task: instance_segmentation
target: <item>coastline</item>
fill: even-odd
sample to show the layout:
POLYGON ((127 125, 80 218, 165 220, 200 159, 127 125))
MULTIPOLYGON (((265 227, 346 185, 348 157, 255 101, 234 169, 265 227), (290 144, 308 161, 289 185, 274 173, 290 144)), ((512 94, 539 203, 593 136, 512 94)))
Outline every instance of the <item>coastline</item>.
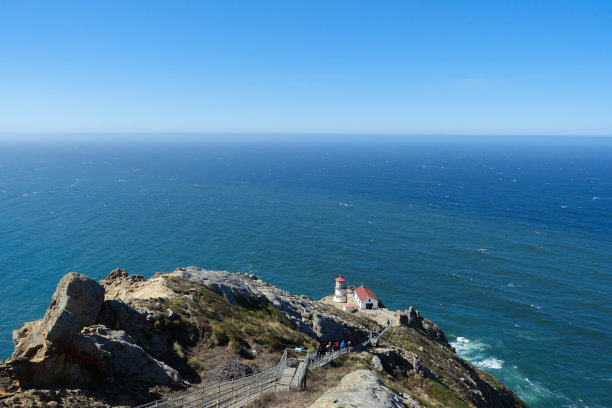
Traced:
MULTIPOLYGON (((348 313, 328 304, 276 288, 250 274, 233 273, 181 267, 168 274, 158 274, 147 280, 119 269, 113 271, 99 284, 83 275, 71 273, 62 278, 43 320, 28 323, 15 332, 16 351, 0 368, 5 401, 14 404, 21 398, 32 398, 32 389, 58 403, 65 402, 57 391, 71 389, 70 397, 104 406, 140 402, 184 389, 203 381, 221 365, 232 359, 251 365, 272 364, 279 350, 300 345, 314 354, 319 344, 336 339, 355 339, 355 343, 379 330, 380 323, 369 318, 375 311, 348 313), (120 383, 128 383, 140 390, 128 401, 112 399, 128 397, 120 392, 113 397, 90 386, 104 384, 111 390, 120 383), (55 391, 46 391, 50 385, 55 391)), ((350 372, 360 369, 373 372, 375 381, 369 385, 397 394, 389 405, 401 400, 420 405, 432 399, 443 406, 461 401, 466 406, 478 406, 483 403, 522 407, 526 405, 496 379, 471 365, 456 354, 439 328, 411 307, 394 313, 395 319, 375 343, 358 353, 349 353, 340 366, 350 372)), ((341 387, 334 391, 329 383, 326 393, 341 392, 341 387)), ((383 311, 380 316, 389 317, 388 311, 383 311)), ((318 398, 323 389, 311 395, 318 398)))

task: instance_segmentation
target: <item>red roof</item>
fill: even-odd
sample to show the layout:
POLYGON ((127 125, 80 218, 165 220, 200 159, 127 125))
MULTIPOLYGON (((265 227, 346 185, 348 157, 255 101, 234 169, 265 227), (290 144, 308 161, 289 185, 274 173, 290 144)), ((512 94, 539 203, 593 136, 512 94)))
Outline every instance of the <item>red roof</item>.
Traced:
POLYGON ((375 300, 379 300, 378 299, 370 289, 365 287, 359 287, 354 290, 355 295, 362 301, 368 298, 371 298, 375 300))
POLYGON ((339 277, 335 279, 338 282, 343 282, 347 281, 342 277, 341 273, 339 277))

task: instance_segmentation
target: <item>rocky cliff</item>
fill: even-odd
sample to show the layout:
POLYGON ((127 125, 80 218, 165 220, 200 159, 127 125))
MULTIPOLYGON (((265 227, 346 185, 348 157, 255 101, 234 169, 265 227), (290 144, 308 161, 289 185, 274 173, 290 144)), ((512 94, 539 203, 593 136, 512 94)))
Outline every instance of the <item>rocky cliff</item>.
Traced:
POLYGON ((329 367, 314 370, 309 376, 322 379, 310 387, 310 397, 284 404, 280 394, 258 402, 258 406, 321 406, 342 400, 348 406, 359 406, 360 394, 346 391, 358 386, 393 406, 456 406, 474 407, 497 406, 525 406, 511 391, 494 378, 460 358, 448 344, 443 332, 432 322, 424 318, 413 308, 393 314, 387 311, 384 317, 359 313, 346 313, 331 305, 276 288, 250 274, 233 273, 189 267, 148 279, 118 269, 111 272, 105 280, 98 282, 78 273, 69 273, 61 279, 42 320, 27 323, 13 333, 15 348, 11 357, 0 364, 0 406, 91 406, 100 407, 136 405, 196 384, 232 378, 274 365, 285 347, 301 346, 314 351, 321 342, 338 339, 352 339, 356 342, 381 326, 377 320, 390 318, 394 327, 378 340, 378 345, 358 354, 351 353, 329 367), (340 382, 333 380, 358 369, 340 382), (343 373, 333 376, 325 375, 325 370, 343 373))

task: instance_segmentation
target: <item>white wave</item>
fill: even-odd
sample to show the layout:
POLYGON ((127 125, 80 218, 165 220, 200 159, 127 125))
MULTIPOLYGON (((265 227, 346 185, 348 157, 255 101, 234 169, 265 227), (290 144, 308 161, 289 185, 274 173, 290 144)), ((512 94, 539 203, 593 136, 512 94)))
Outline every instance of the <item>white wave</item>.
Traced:
POLYGON ((478 340, 471 340, 461 336, 457 336, 455 341, 450 343, 455 349, 457 353, 478 367, 484 369, 501 369, 503 365, 504 361, 494 356, 492 356, 486 351, 490 348, 488 345, 478 340))
POLYGON ((352 207, 352 205, 350 204, 339 202, 338 201, 338 205, 348 207, 352 207))
POLYGON ((496 358, 491 357, 483 360, 474 362, 474 366, 475 365, 480 368, 487 369, 501 369, 504 361, 496 358))
POLYGON ((450 343, 456 350, 456 352, 471 361, 478 360, 483 358, 483 353, 486 348, 488 348, 486 344, 477 340, 473 341, 469 339, 464 337, 458 336, 455 342, 450 343))

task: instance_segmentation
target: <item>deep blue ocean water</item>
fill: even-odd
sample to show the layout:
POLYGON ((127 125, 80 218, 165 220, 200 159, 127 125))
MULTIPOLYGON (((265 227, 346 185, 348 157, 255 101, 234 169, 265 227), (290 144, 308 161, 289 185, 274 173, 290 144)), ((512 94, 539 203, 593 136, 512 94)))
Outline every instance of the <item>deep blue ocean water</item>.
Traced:
POLYGON ((116 267, 147 276, 189 265, 240 272, 251 271, 276 286, 319 299, 331 292, 338 272, 352 284, 366 283, 390 309, 415 307, 440 325, 461 355, 501 379, 532 407, 612 407, 612 307, 612 139, 547 138, 538 140, 401 142, 233 143, 0 143, 0 358, 7 358, 12 350, 11 332, 26 321, 42 318, 58 280, 68 271, 79 271, 100 280, 116 267))

